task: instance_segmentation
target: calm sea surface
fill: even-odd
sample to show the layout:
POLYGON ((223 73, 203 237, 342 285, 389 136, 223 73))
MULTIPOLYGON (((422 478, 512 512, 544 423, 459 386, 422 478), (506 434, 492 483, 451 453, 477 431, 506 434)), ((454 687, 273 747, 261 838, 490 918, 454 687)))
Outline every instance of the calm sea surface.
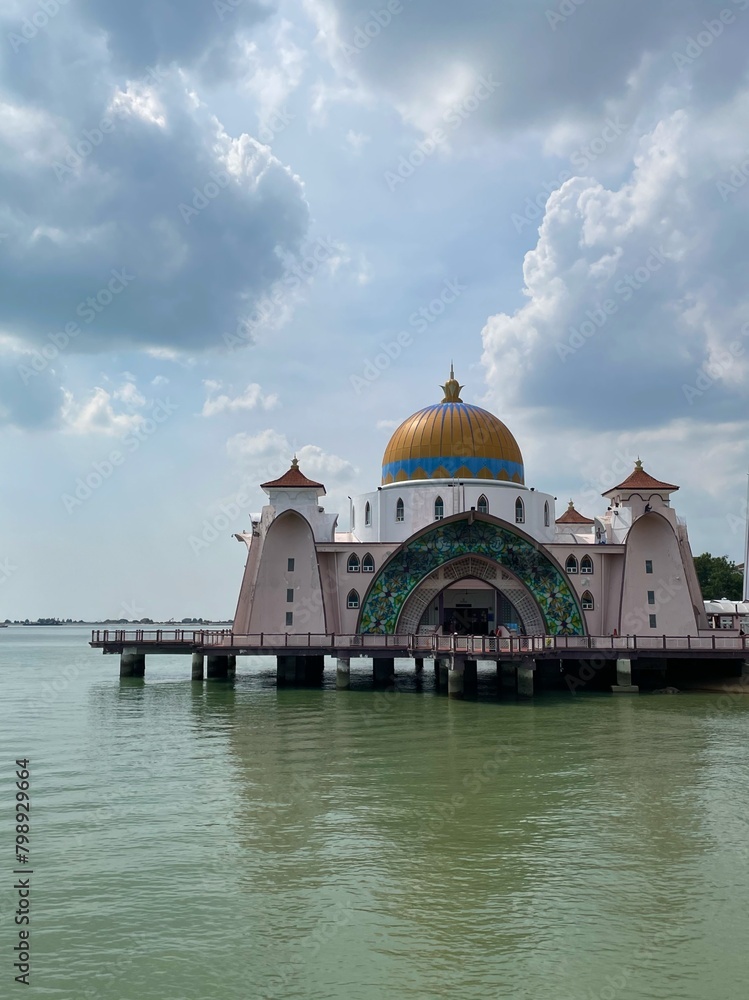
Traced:
POLYGON ((374 693, 363 666, 350 692, 320 691, 276 691, 272 661, 240 660, 236 685, 191 683, 187 658, 152 657, 144 682, 118 680, 118 659, 87 648, 88 629, 11 627, 0 631, 0 996, 134 1000, 334 1000, 527 998, 531 1000, 746 1000, 749 989, 749 696, 544 697, 527 704, 491 701, 489 672, 479 701, 452 702, 434 694, 428 669, 419 694, 410 670, 395 694, 374 693), (13 983, 12 945, 16 943, 13 838, 14 760, 30 757, 32 777, 32 988, 13 983))

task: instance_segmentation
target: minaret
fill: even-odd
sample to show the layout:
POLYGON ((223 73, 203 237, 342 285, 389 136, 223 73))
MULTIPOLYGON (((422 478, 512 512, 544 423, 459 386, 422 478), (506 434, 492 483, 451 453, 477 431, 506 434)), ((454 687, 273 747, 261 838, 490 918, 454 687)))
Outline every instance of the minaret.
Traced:
POLYGON ((746 523, 746 533, 745 547, 744 570, 743 601, 749 601, 749 473, 747 476, 747 498, 745 511, 746 523))

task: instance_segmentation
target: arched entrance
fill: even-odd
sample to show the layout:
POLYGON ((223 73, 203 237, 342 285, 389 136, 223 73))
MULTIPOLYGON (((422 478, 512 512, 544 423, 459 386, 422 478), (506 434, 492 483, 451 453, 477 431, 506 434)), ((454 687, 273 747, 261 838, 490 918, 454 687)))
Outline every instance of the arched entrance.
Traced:
MULTIPOLYGON (((457 569, 461 577, 489 572, 492 567, 505 573, 517 584, 517 595, 526 630, 530 624, 536 633, 578 635, 585 634, 582 611, 563 571, 528 535, 492 516, 470 512, 445 519, 420 531, 402 545, 383 566, 369 588, 360 613, 358 631, 362 633, 389 634, 415 631, 439 581, 427 579, 449 563, 468 558, 475 564, 470 573, 457 569)), ((441 582, 436 593, 445 587, 441 582)))
POLYGON ((415 634, 422 626, 425 630, 442 627, 445 632, 477 635, 493 633, 497 625, 515 624, 520 634, 537 635, 545 631, 545 622, 538 606, 521 581, 490 560, 475 556, 461 556, 444 564, 419 584, 406 601, 398 617, 396 631, 401 634, 415 634))

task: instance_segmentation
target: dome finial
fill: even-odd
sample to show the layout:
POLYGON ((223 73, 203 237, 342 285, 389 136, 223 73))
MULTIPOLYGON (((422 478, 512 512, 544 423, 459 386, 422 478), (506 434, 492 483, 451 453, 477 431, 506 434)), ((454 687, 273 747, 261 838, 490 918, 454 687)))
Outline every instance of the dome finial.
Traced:
POLYGON ((461 386, 454 377, 454 365, 451 361, 450 378, 442 388, 445 393, 442 403, 459 403, 463 401, 460 397, 460 392, 464 386, 461 386))
POLYGON ((638 455, 638 457, 635 464, 635 470, 638 471, 642 471, 643 469, 643 464, 641 460, 638 455))
POLYGON ((295 454, 292 460, 291 466, 292 470, 298 468, 299 464, 298 459, 296 455, 295 454))

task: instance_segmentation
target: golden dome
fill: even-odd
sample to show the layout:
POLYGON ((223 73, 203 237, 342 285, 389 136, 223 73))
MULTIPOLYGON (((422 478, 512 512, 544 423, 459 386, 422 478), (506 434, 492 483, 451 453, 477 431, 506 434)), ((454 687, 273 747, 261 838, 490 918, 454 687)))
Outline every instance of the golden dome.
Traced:
POLYGON ((444 387, 445 396, 442 402, 422 409, 403 422, 393 434, 383 457, 382 484, 431 479, 484 479, 524 484, 523 458, 514 436, 496 416, 480 407, 463 403, 459 395, 461 387, 455 379, 451 368, 451 377, 444 387))

